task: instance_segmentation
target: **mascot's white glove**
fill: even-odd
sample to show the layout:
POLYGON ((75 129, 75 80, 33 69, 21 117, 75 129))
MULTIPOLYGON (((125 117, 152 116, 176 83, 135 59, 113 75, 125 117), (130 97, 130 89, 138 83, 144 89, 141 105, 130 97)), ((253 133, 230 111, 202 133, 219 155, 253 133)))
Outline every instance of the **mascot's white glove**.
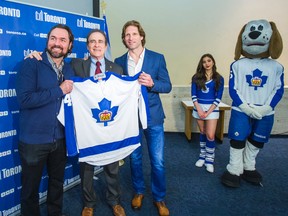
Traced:
POLYGON ((262 120, 262 115, 255 109, 251 107, 246 103, 242 103, 239 107, 241 110, 243 112, 250 117, 256 119, 260 120, 261 118, 262 120))
POLYGON ((272 107, 268 105, 256 106, 252 104, 248 105, 253 109, 257 111, 262 117, 267 115, 273 111, 272 107))

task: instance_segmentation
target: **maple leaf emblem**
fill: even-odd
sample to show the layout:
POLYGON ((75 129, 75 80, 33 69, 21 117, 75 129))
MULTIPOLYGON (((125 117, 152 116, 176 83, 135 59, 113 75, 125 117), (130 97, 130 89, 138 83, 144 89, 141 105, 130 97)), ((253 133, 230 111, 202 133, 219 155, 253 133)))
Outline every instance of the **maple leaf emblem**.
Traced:
POLYGON ((103 100, 98 103, 100 109, 97 108, 91 109, 92 113, 92 118, 93 116, 94 120, 95 118, 97 123, 104 123, 104 126, 107 126, 108 124, 108 122, 113 121, 115 116, 117 115, 118 110, 118 106, 112 107, 111 109, 111 101, 110 101, 105 98, 103 100))
POLYGON ((258 69, 257 69, 253 71, 253 75, 246 75, 246 82, 250 85, 248 86, 254 87, 254 90, 257 90, 258 87, 263 87, 265 83, 266 84, 268 76, 262 76, 262 74, 263 72, 258 69))

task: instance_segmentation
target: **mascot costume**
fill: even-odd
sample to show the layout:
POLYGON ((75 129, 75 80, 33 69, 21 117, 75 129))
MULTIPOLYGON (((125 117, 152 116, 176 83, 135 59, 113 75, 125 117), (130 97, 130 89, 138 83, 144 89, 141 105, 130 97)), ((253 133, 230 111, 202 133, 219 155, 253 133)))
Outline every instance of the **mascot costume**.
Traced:
POLYGON ((262 177, 255 167, 257 155, 269 138, 272 129, 274 118, 274 109, 283 96, 284 90, 284 69, 282 65, 275 60, 281 55, 283 47, 281 35, 279 33, 275 24, 264 20, 254 20, 246 24, 240 32, 235 51, 235 60, 230 67, 229 92, 232 102, 232 108, 228 132, 228 136, 230 139, 230 157, 227 169, 221 177, 221 181, 225 186, 232 187, 240 187, 240 182, 241 178, 256 185, 261 185, 262 177), (245 57, 240 58, 241 54, 245 57))

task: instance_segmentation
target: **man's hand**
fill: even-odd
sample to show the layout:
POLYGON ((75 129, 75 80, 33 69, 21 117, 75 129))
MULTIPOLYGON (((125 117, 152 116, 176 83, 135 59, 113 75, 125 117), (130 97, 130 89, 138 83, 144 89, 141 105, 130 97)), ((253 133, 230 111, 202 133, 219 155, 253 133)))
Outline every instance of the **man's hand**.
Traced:
POLYGON ((61 90, 62 90, 63 94, 67 94, 71 92, 73 88, 73 81, 71 80, 66 80, 62 82, 60 86, 61 90))
POLYGON ((28 58, 32 58, 30 59, 35 58, 38 60, 42 60, 42 56, 41 58, 42 52, 32 51, 34 52, 29 53, 31 54, 26 55, 24 59, 28 58))
POLYGON ((150 88, 152 88, 154 85, 153 79, 151 78, 150 74, 148 74, 144 72, 142 72, 139 77, 138 80, 138 81, 140 84, 150 88))

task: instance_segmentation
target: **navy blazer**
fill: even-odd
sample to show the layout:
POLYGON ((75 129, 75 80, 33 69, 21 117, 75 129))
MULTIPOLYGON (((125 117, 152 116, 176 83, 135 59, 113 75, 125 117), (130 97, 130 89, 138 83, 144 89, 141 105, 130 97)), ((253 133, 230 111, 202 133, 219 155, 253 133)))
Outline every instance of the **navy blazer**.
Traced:
MULTIPOLYGON (((152 126, 156 125, 163 124, 165 116, 162 104, 160 98, 159 93, 168 93, 172 90, 172 86, 166 65, 166 61, 165 60, 164 55, 155 52, 147 49, 145 49, 144 61, 142 67, 141 71, 142 71, 148 74, 152 77, 154 84, 153 88, 148 88, 148 100, 150 113, 151 117, 148 122, 148 126, 152 126)), ((128 69, 127 60, 128 52, 123 55, 115 59, 115 63, 116 63, 122 67, 124 75, 128 75, 128 69)))
MULTIPOLYGON (((57 75, 48 59, 47 53, 44 51, 42 55, 42 59, 40 62, 35 58, 31 59, 29 57, 22 62, 22 66, 17 74, 16 87, 17 98, 20 106, 19 125, 19 140, 25 143, 32 144, 36 144, 51 143, 55 141, 55 139, 59 139, 64 137, 64 128, 57 118, 57 114, 60 109, 62 99, 64 95, 59 85, 57 75)), ((62 72, 65 79, 69 79, 70 77, 74 76, 74 72, 69 64, 65 62, 62 72)))

